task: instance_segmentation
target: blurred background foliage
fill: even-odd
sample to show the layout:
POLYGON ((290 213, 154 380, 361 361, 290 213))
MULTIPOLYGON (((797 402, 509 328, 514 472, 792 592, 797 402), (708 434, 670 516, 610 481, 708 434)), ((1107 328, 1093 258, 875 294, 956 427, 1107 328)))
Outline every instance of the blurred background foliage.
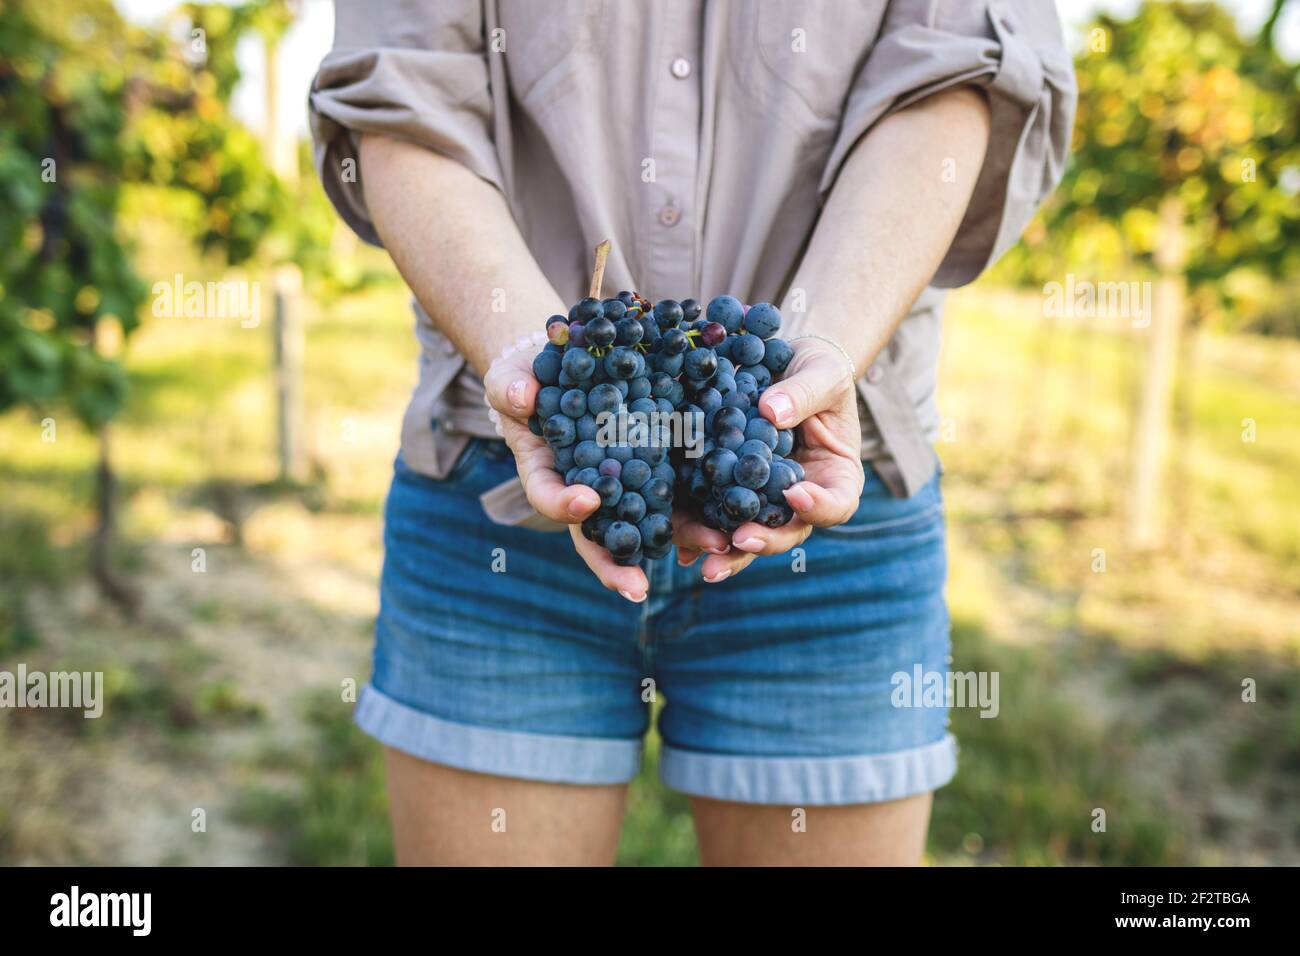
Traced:
MULTIPOLYGON (((273 54, 302 8, 284 0, 174 5, 156 22, 124 19, 108 0, 4 0, 0 19, 0 668, 104 670, 109 696, 103 721, 47 712, 0 712, 0 862, 381 864, 391 861, 379 748, 351 726, 348 687, 365 681, 375 605, 382 500, 417 359, 406 292, 383 253, 358 245, 322 196, 302 141, 288 165, 235 108, 249 43, 273 54), (288 268, 301 275, 306 348, 300 372, 308 475, 296 484, 277 483, 276 348, 271 321, 250 329, 229 317, 154 316, 151 289, 173 278, 262 282, 270 316, 272 277, 288 268), (140 591, 139 602, 104 601, 95 560, 140 591), (209 812, 205 834, 190 829, 197 806, 209 812), (117 501, 117 536, 102 535, 117 501)), ((952 722, 963 747, 959 777, 937 796, 929 859, 946 864, 1300 862, 1300 291, 1297 286, 1300 98, 1296 68, 1271 41, 1287 0, 1276 0, 1262 30, 1245 34, 1226 4, 1145 2, 1083 26, 1075 37, 1081 100, 1068 176, 1019 244, 978 284, 951 297, 941 377, 955 667, 1001 674, 1002 713, 996 721, 958 710, 952 722), (1072 274, 1089 282, 1156 278, 1162 204, 1181 201, 1189 320, 1180 344, 1163 546, 1151 552, 1128 547, 1123 528, 1136 410, 1147 363, 1144 332, 1120 324, 1058 321, 1045 314, 1043 286, 1072 274), (1242 704, 1244 679, 1258 683, 1258 702, 1242 704), (1108 811, 1107 832, 1092 828, 1098 806, 1108 811)), ((691 864, 695 843, 685 799, 657 784, 652 733, 644 775, 633 785, 620 863, 691 864)))
POLYGON ((1129 276, 1151 273, 1160 235, 1158 211, 1161 200, 1172 195, 1181 200, 1188 227, 1187 278, 1201 317, 1221 327, 1300 336, 1295 319, 1300 267, 1300 101, 1297 97, 1297 65, 1283 59, 1269 40, 1270 20, 1261 36, 1242 36, 1231 12, 1214 3, 1145 3, 1131 20, 1104 15, 1085 31, 1076 65, 1079 94, 1071 163, 1064 181, 1018 245, 997 267, 996 277, 1012 282, 1042 285, 1088 262, 1090 271, 1129 276))

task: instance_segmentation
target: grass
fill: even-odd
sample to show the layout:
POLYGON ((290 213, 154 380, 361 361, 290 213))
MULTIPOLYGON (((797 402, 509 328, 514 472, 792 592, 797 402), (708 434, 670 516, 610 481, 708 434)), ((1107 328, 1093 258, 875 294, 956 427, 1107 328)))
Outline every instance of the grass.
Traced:
MULTIPOLYGON (((947 319, 941 394, 947 429, 941 445, 951 529, 954 667, 999 674, 1001 710, 996 720, 958 709, 952 727, 962 746, 960 775, 937 795, 928 856, 934 863, 1157 864, 1300 859, 1300 559, 1300 342, 1202 336, 1181 385, 1186 426, 1177 433, 1165 506, 1168 545, 1154 553, 1136 553, 1125 544, 1124 503, 1141 341, 1130 333, 1050 326, 1007 299, 976 291, 955 297, 947 319), (1242 701, 1242 681, 1255 681, 1256 700, 1242 701), (1241 440, 1246 419, 1255 424, 1256 441, 1241 440)), ((224 658, 220 640, 193 647, 194 634, 283 629, 284 620, 306 622, 296 639, 365 649, 360 627, 307 598, 334 586, 313 581, 324 570, 350 575, 368 590, 378 566, 340 527, 372 540, 416 356, 405 291, 382 285, 309 313, 304 386, 309 449, 316 471, 305 508, 295 489, 268 490, 275 475, 268 327, 148 321, 127 355, 135 392, 129 412, 114 428, 114 449, 124 483, 123 544, 145 589, 159 586, 144 545, 171 541, 185 556, 198 527, 211 540, 227 533, 214 515, 231 494, 251 526, 245 547, 211 552, 214 575, 176 611, 184 617, 168 628, 100 620, 80 638, 107 670, 110 700, 123 721, 94 728, 59 724, 69 761, 83 736, 160 731, 183 761, 209 759, 230 773, 236 820, 264 835, 285 862, 371 866, 392 861, 379 748, 354 728, 336 693, 307 693, 297 711, 305 737, 279 734, 283 721, 224 658), (272 561, 292 569, 292 587, 251 608, 214 570, 272 561), (256 757, 206 751, 207 734, 219 730, 258 742, 256 757)), ((51 624, 31 612, 29 597, 82 583, 95 446, 88 435, 56 413, 58 441, 42 442, 40 421, 18 412, 0 418, 0 663, 68 653, 50 645, 51 624)), ((622 865, 691 865, 697 855, 687 800, 659 784, 654 768, 659 741, 650 734, 645 768, 631 790, 618 859, 622 865)), ((27 843, 18 817, 0 812, 0 860, 27 843)), ((15 723, 0 732, 16 754, 30 724, 15 723)))

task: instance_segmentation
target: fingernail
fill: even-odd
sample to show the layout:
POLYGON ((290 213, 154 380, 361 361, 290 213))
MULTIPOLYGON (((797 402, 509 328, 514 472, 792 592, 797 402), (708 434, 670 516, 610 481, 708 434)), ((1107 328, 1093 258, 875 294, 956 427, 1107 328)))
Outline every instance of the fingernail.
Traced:
POLYGON ((713 577, 705 577, 704 579, 707 583, 714 584, 718 583, 729 577, 732 573, 732 569, 727 568, 717 574, 713 577))
POLYGON ((794 411, 792 402, 784 394, 778 393, 768 397, 768 404, 776 419, 776 424, 785 426, 793 417, 794 411))
POLYGON ((634 597, 631 593, 626 590, 620 589, 618 593, 628 601, 634 603, 643 603, 646 599, 647 595, 643 594, 638 597, 634 597))
POLYGON ((575 517, 581 517, 593 508, 596 504, 589 495, 578 495, 570 503, 567 510, 570 516, 575 517))
POLYGON ((524 380, 516 380, 507 388, 507 398, 511 406, 522 411, 525 407, 524 396, 527 384, 524 380))
POLYGON ((751 537, 735 543, 736 547, 746 552, 755 553, 759 552, 764 548, 764 541, 751 537))
POLYGON ((720 549, 710 547, 703 549, 708 553, 716 555, 725 555, 729 553, 731 549, 730 544, 725 547, 720 549))
POLYGON ((683 567, 689 567, 695 563, 699 557, 698 552, 690 557, 679 550, 677 557, 678 564, 683 567))
POLYGON ((813 503, 811 495, 803 488, 796 484, 785 490, 785 498, 787 503, 797 510, 806 510, 812 507, 813 503))

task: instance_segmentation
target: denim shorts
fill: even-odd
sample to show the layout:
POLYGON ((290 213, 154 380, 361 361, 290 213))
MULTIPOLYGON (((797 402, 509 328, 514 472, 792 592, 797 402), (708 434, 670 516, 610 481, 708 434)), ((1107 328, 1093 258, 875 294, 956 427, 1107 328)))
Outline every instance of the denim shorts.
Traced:
POLYGON ((944 518, 937 478, 911 499, 894 499, 871 471, 856 515, 843 526, 816 531, 799 550, 757 559, 741 573, 716 584, 704 584, 698 567, 680 568, 674 554, 647 563, 649 600, 635 605, 603 587, 577 556, 567 534, 496 525, 481 509, 477 496, 514 475, 513 457, 500 441, 475 439, 445 481, 425 477, 397 461, 385 511, 385 555, 372 678, 355 708, 358 725, 386 745, 431 762, 481 773, 569 784, 620 784, 637 776, 654 700, 661 699, 657 728, 662 741, 659 772, 666 785, 690 794, 723 800, 795 806, 857 804, 897 799, 934 790, 954 776, 957 756, 945 709, 896 692, 900 676, 949 670, 949 621, 943 594, 946 571, 944 518))

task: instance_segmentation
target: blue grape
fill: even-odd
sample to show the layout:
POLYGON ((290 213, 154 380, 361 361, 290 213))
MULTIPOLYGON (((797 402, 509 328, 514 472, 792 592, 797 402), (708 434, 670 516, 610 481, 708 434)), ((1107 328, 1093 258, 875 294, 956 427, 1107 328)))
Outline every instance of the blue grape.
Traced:
POLYGON ((560 411, 565 415, 573 419, 579 418, 586 412, 588 397, 581 389, 575 388, 564 392, 560 402, 560 411))
POLYGON ((638 492, 630 491, 624 491, 616 507, 616 513, 619 520, 635 524, 645 517, 647 510, 646 502, 638 492))
POLYGON ((724 428, 733 428, 741 431, 743 436, 743 430, 746 425, 746 421, 743 411, 725 406, 714 413, 713 421, 707 425, 711 433, 715 436, 724 428))
POLYGON ((642 545, 646 549, 657 549, 668 546, 672 540, 673 529, 670 518, 665 514, 657 512, 645 516, 638 524, 638 529, 642 545))
POLYGON ((783 339, 773 338, 767 340, 764 344, 764 351, 761 364, 775 375, 783 374, 793 357, 793 348, 783 339))
POLYGON ((671 511, 673 496, 673 488, 672 484, 661 479, 653 477, 638 490, 650 510, 667 512, 671 511))
POLYGON ((690 341, 685 332, 678 328, 671 328, 661 334, 661 350, 669 356, 683 353, 690 347, 690 341))
POLYGON ((573 449, 574 463, 580 467, 597 467, 605 457, 604 451, 595 441, 589 440, 579 441, 573 449))
POLYGON ((591 483, 591 487, 595 490, 603 506, 610 507, 617 505, 623 493, 623 487, 619 479, 609 475, 602 475, 597 472, 597 478, 591 483))
POLYGON ((730 347, 729 356, 733 362, 743 366, 761 363, 765 355, 765 345, 763 340, 751 333, 744 333, 734 338, 730 347))
POLYGON ((549 385, 540 389, 536 401, 536 413, 543 420, 550 417, 560 411, 560 400, 565 391, 554 385, 549 385))
POLYGON ((593 297, 587 297, 582 299, 569 310, 569 321, 586 323, 601 314, 601 302, 593 297))
POLYGON ((565 447, 573 444, 576 438, 576 431, 573 420, 564 414, 556 414, 547 419, 543 425, 543 431, 545 439, 553 448, 565 447))
POLYGON ((605 531, 603 537, 605 547, 615 557, 629 557, 638 551, 641 546, 641 535, 636 525, 625 521, 615 520, 605 531))
POLYGON ((788 523, 794 516, 793 510, 787 504, 770 502, 759 509, 753 520, 757 523, 769 528, 779 528, 788 523))
POLYGON ((639 446, 634 449, 634 458, 645 461, 653 467, 667 460, 668 448, 652 444, 648 445, 639 446))
POLYGON ((588 342, 593 346, 603 349, 612 345, 616 336, 616 330, 613 322, 608 318, 602 316, 585 324, 585 335, 588 342))
POLYGON ((750 307, 744 318, 744 328, 749 332, 762 339, 768 339, 779 331, 782 319, 779 310, 769 303, 761 302, 750 307))
POLYGON ((715 373, 717 366, 716 354, 711 349, 703 348, 697 348, 685 354, 683 371, 689 378, 699 381, 709 380, 715 373))
POLYGON ((684 319, 684 309, 682 305, 671 299, 662 299, 657 302, 652 311, 658 329, 662 332, 678 326, 684 319))
POLYGON ((738 450, 744 443, 744 435, 741 429, 728 425, 718 430, 715 435, 715 439, 720 447, 734 451, 738 450))
POLYGON ((796 482, 795 472, 786 460, 776 460, 771 463, 768 481, 762 490, 770 503, 785 504, 784 491, 796 482))
POLYGON ((699 470, 701 475, 713 486, 725 486, 732 482, 735 467, 738 459, 733 451, 725 448, 717 448, 702 459, 699 470))
POLYGON ((577 440, 582 441, 595 440, 599 432, 599 425, 595 416, 588 413, 577 419, 576 423, 577 440))
POLYGON ((641 399, 648 398, 651 394, 651 387, 649 379, 643 376, 638 376, 628 381, 629 390, 626 398, 629 402, 641 399))
POLYGON ((652 477, 652 467, 647 463, 637 459, 632 459, 623 464, 621 479, 625 489, 633 490, 638 489, 652 477))
POLYGON ((533 374, 541 385, 556 385, 564 364, 562 358, 554 352, 544 350, 535 357, 532 364, 533 374))
POLYGON ((722 325, 728 333, 735 333, 741 328, 744 318, 744 308, 741 302, 733 296, 727 295, 720 295, 711 300, 707 306, 706 315, 708 321, 717 322, 722 325))
POLYGON ((574 445, 562 448, 557 448, 553 449, 554 461, 554 470, 565 473, 575 465, 574 445))
POLYGON ((593 387, 587 395, 587 410, 594 416, 598 416, 603 413, 616 411, 622 401, 623 397, 618 388, 608 382, 593 387))
POLYGON ((750 520, 756 516, 761 506, 757 494, 749 488, 738 485, 734 485, 726 490, 722 500, 722 506, 724 513, 734 521, 743 522, 750 520))
POLYGON ((779 439, 778 430, 772 423, 763 418, 757 418, 748 422, 745 428, 745 436, 747 440, 752 439, 760 441, 767 445, 769 449, 776 449, 779 439))
POLYGON ((638 357, 635 352, 623 345, 618 345, 604 356, 604 367, 607 375, 616 380, 626 380, 631 378, 637 373, 638 357))
POLYGON ((726 394, 723 399, 724 406, 735 408, 743 412, 748 411, 752 404, 750 396, 744 392, 737 389, 726 394))
POLYGON ((746 488, 757 491, 765 487, 770 477, 770 467, 767 461, 760 455, 751 453, 740 456, 734 470, 734 479, 737 484, 746 488))
POLYGON ((766 388, 772 383, 773 379, 772 373, 762 363, 757 365, 745 366, 743 370, 753 376, 760 391, 766 388))
POLYGON ((575 382, 581 382, 591 378, 596 368, 596 360, 591 354, 582 349, 569 349, 564 355, 562 363, 563 372, 575 382))

